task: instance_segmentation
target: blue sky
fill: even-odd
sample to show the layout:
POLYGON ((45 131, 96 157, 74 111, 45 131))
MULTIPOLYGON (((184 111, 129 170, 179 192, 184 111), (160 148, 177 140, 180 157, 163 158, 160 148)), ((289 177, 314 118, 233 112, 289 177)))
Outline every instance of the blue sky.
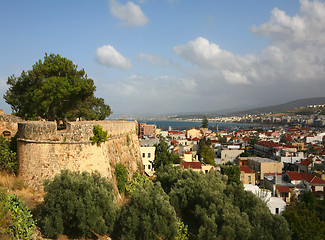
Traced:
MULTIPOLYGON (((277 104, 301 98, 316 97, 322 96, 325 89, 325 5, 325 1, 291 0, 251 0, 247 1, 237 0, 137 0, 129 1, 115 0, 43 1, 39 0, 23 1, 2 1, 0 9, 0 31, 1 35, 0 54, 0 94, 3 95, 8 88, 6 81, 11 74, 20 75, 22 70, 29 70, 38 59, 43 59, 45 53, 56 53, 70 59, 86 71, 87 75, 94 80, 97 87, 96 96, 104 98, 106 103, 110 105, 115 115, 173 113, 184 112, 211 111, 224 109, 277 104)), ((0 108, 10 113, 10 107, 0 98, 0 108)))

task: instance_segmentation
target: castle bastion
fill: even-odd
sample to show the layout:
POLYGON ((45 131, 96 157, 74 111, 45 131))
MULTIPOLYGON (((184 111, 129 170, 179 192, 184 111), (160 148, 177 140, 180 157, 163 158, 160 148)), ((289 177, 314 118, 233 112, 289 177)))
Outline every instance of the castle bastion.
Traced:
POLYGON ((63 169, 68 169, 72 171, 97 171, 104 177, 106 177, 115 183, 114 170, 116 163, 123 163, 128 169, 130 176, 135 172, 142 168, 142 162, 138 140, 137 131, 137 122, 123 121, 90 121, 68 122, 65 129, 58 131, 56 122, 40 121, 18 122, 17 145, 17 149, 19 169, 18 175, 23 179, 26 185, 37 190, 42 189, 44 179, 51 179, 63 169), (91 143, 90 139, 93 135, 93 125, 100 125, 104 130, 108 132, 108 140, 99 145, 91 143))

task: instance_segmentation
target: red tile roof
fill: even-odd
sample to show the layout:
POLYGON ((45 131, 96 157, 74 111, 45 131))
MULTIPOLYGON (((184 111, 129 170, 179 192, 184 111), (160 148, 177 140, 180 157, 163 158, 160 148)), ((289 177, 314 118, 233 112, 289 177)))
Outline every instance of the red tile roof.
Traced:
POLYGON ((202 167, 201 168, 201 163, 199 162, 182 162, 182 165, 184 169, 190 168, 195 169, 201 169, 202 167))
POLYGON ((177 142, 179 141, 174 140, 170 142, 173 144, 179 143, 177 142))
POLYGON ((283 192, 290 192, 290 188, 286 186, 276 186, 276 188, 280 193, 283 192))
POLYGON ((179 131, 175 130, 171 130, 167 132, 170 134, 179 134, 179 131))
POLYGON ((291 181, 296 180, 301 180, 303 179, 302 175, 298 172, 294 171, 288 171, 286 172, 289 177, 291 181))
POLYGON ((325 186, 325 181, 316 176, 313 175, 309 173, 301 173, 302 177, 307 181, 312 184, 324 184, 325 186))
POLYGON ((309 166, 312 162, 313 161, 309 159, 305 159, 301 161, 300 164, 305 166, 309 166))
POLYGON ((255 172, 246 166, 240 166, 240 171, 242 171, 246 173, 253 173, 255 172))
POLYGON ((201 139, 196 137, 191 140, 193 141, 199 141, 201 139))

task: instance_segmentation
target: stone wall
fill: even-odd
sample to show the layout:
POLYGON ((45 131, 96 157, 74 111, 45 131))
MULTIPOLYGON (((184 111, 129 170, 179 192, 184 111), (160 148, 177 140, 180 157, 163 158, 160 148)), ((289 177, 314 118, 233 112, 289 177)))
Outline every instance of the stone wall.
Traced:
POLYGON ((20 118, 19 117, 8 114, 4 114, 3 112, 0 112, 0 135, 3 136, 4 136, 4 132, 10 133, 10 135, 9 136, 5 136, 9 139, 15 136, 17 132, 18 128, 18 122, 22 122, 23 120, 20 118))
POLYGON ((57 126, 55 122, 33 122, 18 123, 18 150, 19 174, 27 185, 37 190, 42 188, 43 179, 53 179, 55 175, 63 169, 68 169, 74 171, 98 171, 103 176, 114 182, 114 168, 117 163, 121 163, 125 164, 131 176, 136 171, 142 168, 142 163, 137 134, 137 122, 121 121, 89 121, 73 122, 67 123, 67 128, 63 130, 57 130, 57 126), (94 144, 88 139, 93 135, 93 125, 101 125, 104 130, 108 131, 108 140, 100 145, 94 144))

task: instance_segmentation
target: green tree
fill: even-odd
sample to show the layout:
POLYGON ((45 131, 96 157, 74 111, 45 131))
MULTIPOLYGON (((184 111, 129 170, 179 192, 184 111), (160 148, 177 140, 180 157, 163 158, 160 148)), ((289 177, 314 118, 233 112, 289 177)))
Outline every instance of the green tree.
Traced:
POLYGON ((301 240, 305 240, 312 239, 318 240, 324 239, 325 233, 325 223, 318 218, 315 211, 312 211, 306 208, 301 205, 297 206, 299 207, 288 206, 283 213, 283 215, 289 224, 290 228, 293 233, 293 239, 301 240))
POLYGON ((105 106, 103 98, 96 98, 94 95, 96 88, 92 79, 88 78, 83 69, 77 71, 77 66, 70 60, 59 55, 51 54, 49 55, 45 54, 44 61, 40 60, 33 65, 31 70, 23 71, 19 77, 13 75, 9 77, 7 83, 10 87, 6 92, 4 96, 5 101, 10 105, 14 114, 25 119, 36 119, 40 117, 49 120, 59 120, 66 119, 73 120, 79 117, 91 120, 96 119, 103 119, 110 115, 111 111, 108 105, 105 106))
POLYGON ((118 189, 120 193, 124 193, 125 192, 125 188, 128 181, 128 172, 124 164, 120 163, 118 163, 115 167, 115 171, 114 173, 116 178, 117 184, 118 189))
POLYGON ((131 239, 147 240, 164 239, 174 239, 178 234, 178 225, 175 211, 171 205, 170 206, 169 198, 165 192, 164 192, 159 183, 154 183, 151 181, 147 181, 142 184, 138 184, 132 193, 131 193, 129 202, 122 206, 119 216, 114 229, 114 235, 116 239, 126 240, 131 239))
POLYGON ((91 173, 83 172, 71 172, 68 170, 62 170, 60 174, 56 175, 53 181, 47 181, 44 186, 46 194, 44 198, 44 202, 41 208, 38 220, 43 231, 46 237, 54 238, 61 234, 65 234, 71 238, 92 237, 94 233, 101 234, 105 234, 112 231, 116 216, 116 205, 113 190, 113 185, 105 178, 101 177, 98 172, 91 173))
POLYGON ((249 137, 249 141, 248 142, 251 147, 254 147, 254 143, 255 145, 258 141, 259 139, 256 135, 252 135, 249 137))
POLYGON ((233 182, 237 184, 241 184, 240 176, 241 172, 240 171, 240 167, 236 165, 227 165, 229 166, 224 166, 222 169, 222 173, 228 177, 228 184, 232 183, 233 182))
POLYGON ((179 163, 181 161, 180 160, 179 156, 170 151, 169 146, 164 137, 160 136, 159 137, 159 143, 155 144, 155 158, 153 163, 153 167, 156 169, 157 169, 161 166, 163 166, 175 163, 179 163))
POLYGON ((215 155, 214 151, 211 147, 211 140, 209 139, 206 140, 202 139, 199 142, 199 147, 198 154, 200 161, 201 159, 207 164, 211 164, 215 166, 216 165, 214 159, 215 159, 215 155))
POLYGON ((203 128, 208 128, 208 122, 209 124, 207 117, 205 116, 203 116, 201 124, 202 129, 203 128))
POLYGON ((312 192, 307 192, 300 196, 298 203, 287 207, 283 214, 288 222, 293 233, 293 238, 298 240, 311 239, 324 239, 325 233, 324 210, 324 205, 325 201, 317 199, 312 192))
POLYGON ((190 239, 247 239, 251 240, 260 239, 291 239, 291 233, 285 219, 281 216, 271 214, 266 204, 260 199, 250 192, 246 192, 241 184, 232 183, 227 185, 227 177, 217 172, 211 172, 207 174, 199 173, 189 170, 184 170, 177 168, 173 170, 171 166, 167 166, 158 170, 156 180, 161 182, 163 189, 167 192, 170 197, 170 202, 175 209, 177 214, 188 227, 190 239))

